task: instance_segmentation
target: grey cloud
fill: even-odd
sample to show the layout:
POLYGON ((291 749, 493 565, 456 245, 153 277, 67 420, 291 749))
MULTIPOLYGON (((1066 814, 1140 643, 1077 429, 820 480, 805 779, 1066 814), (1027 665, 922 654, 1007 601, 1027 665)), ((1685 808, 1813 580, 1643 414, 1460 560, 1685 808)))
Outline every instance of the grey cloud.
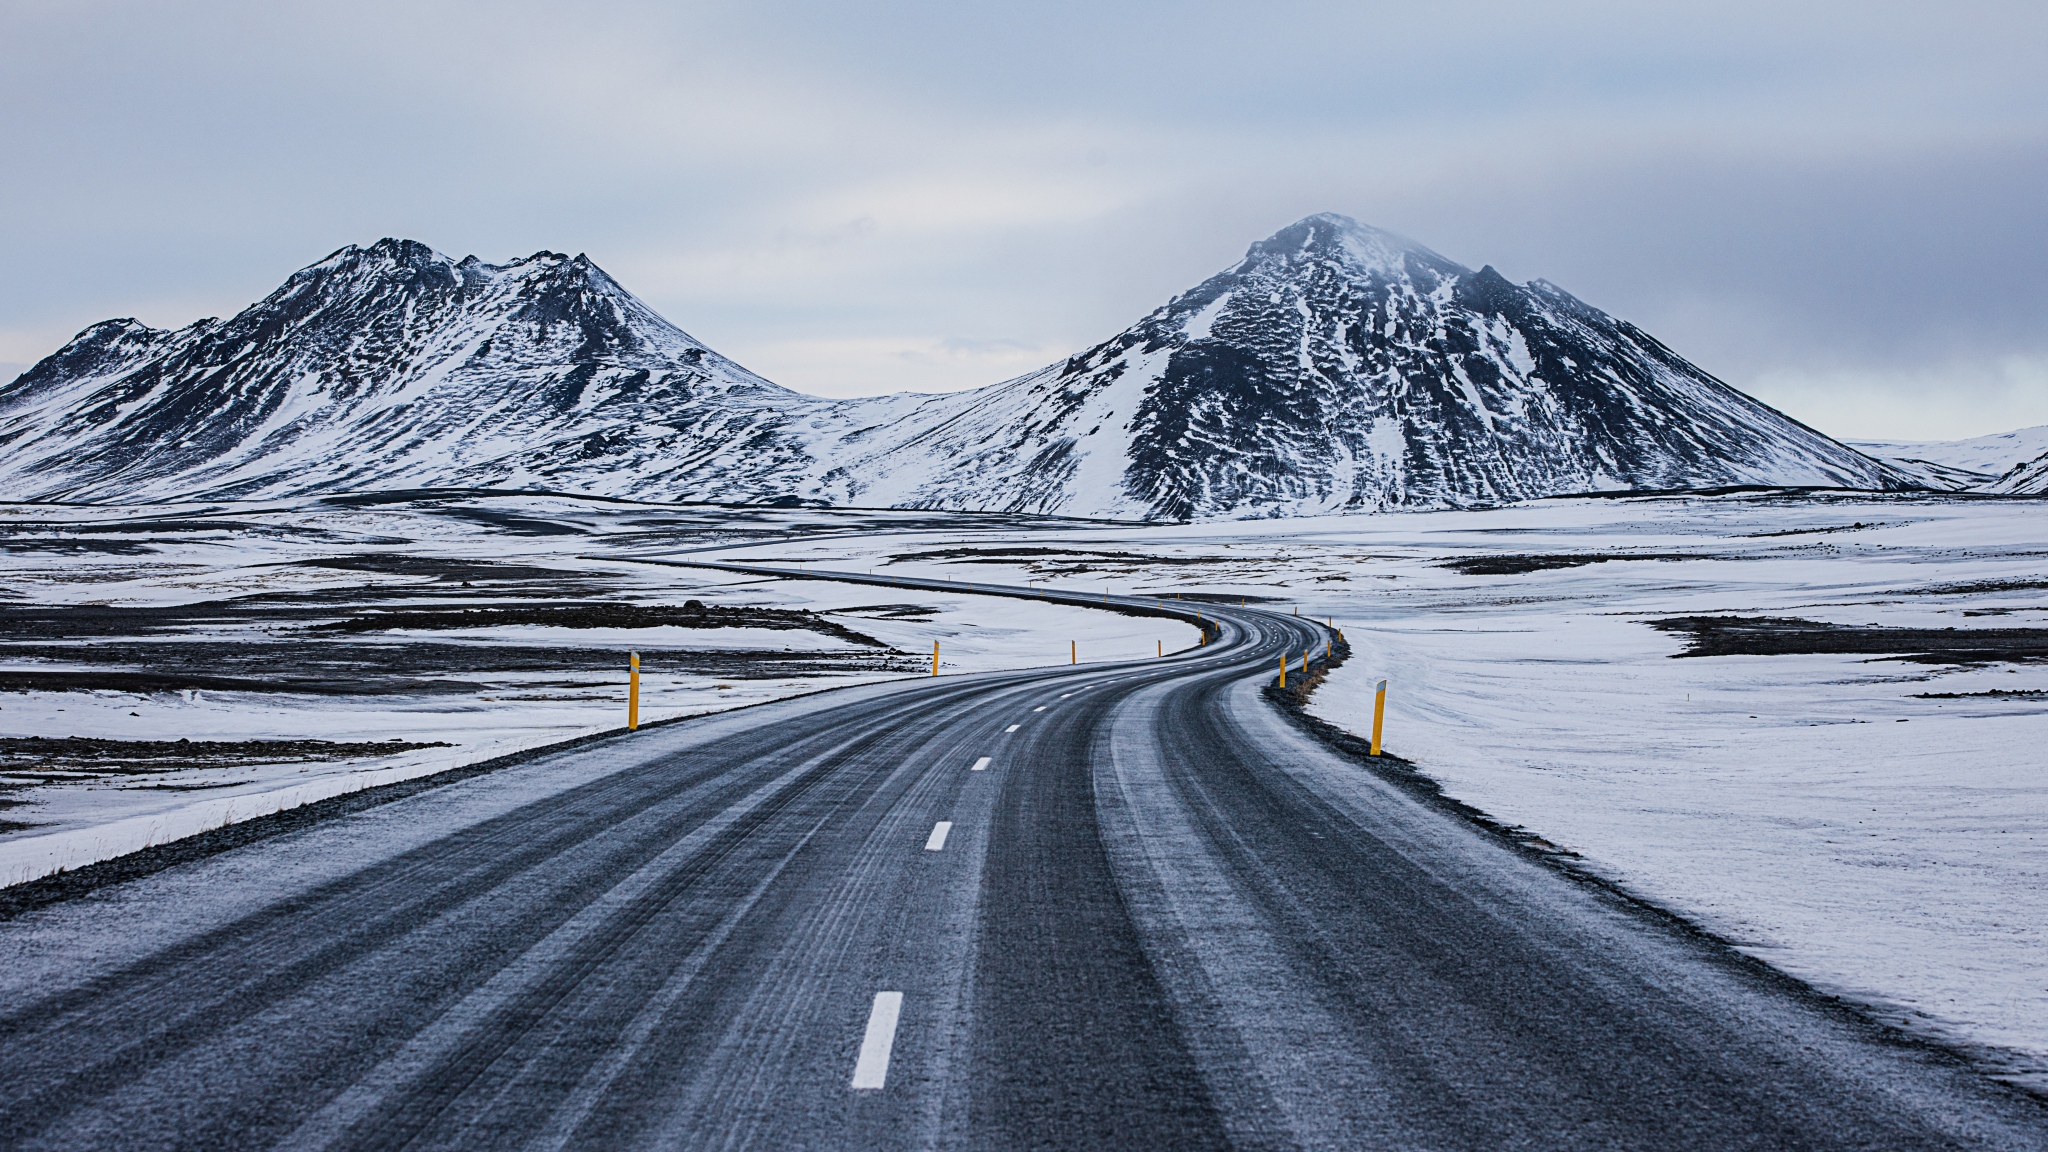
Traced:
MULTIPOLYGON (((17 176, 1 186, 0 357, 25 361, 91 321, 122 314, 165 325, 238 308, 340 244, 399 234, 496 261, 544 248, 587 251, 668 316, 742 362, 801 390, 890 387, 906 350, 1083 347, 1234 260, 1248 243, 1307 213, 1336 210, 1413 236, 1459 261, 1553 282, 1647 329, 1738 385, 1788 371, 1888 373, 1901 379, 2046 354, 2039 189, 2048 185, 2048 10, 2022 3, 1862 4, 1738 2, 1667 11, 1620 3, 1268 4, 633 3, 594 7, 372 1, 345 7, 115 2, 9 6, 0 32, 0 150, 17 176), (815 342, 846 348, 842 371, 822 374, 815 342)), ((929 357, 917 388, 978 386, 974 357, 929 357)), ((1971 394, 1991 432, 2022 403, 1987 386, 1971 394)))

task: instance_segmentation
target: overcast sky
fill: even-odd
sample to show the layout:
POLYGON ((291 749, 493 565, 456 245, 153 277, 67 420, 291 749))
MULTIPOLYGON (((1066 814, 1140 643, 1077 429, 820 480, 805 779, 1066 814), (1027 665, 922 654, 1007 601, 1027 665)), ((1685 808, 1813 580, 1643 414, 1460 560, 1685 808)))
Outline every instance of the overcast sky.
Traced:
POLYGON ((0 0, 0 244, 0 372, 19 371, 94 320, 127 315, 163 327, 239 310, 333 248, 398 235, 498 263, 545 248, 590 256, 679 326, 757 372, 800 391, 833 396, 975 387, 1027 371, 1103 339, 1240 256, 1248 244, 1307 214, 1329 210, 1402 233, 1466 264, 1549 281, 1649 331, 1706 369, 1838 437, 1952 438, 2048 421, 2048 4, 2017 2, 1417 3, 787 3, 161 3, 0 0))

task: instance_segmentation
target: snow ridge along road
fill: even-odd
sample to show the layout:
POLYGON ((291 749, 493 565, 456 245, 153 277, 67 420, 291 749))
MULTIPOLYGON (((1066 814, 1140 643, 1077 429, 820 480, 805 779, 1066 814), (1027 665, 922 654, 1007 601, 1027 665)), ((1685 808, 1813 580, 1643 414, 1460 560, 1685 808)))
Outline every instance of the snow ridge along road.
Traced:
MULTIPOLYGON (((1944 1052, 1898 1039, 1718 944, 1580 885, 1340 758, 1277 714, 1261 694, 1279 655, 1320 648, 1326 632, 1309 620, 1215 604, 1201 609, 1216 639, 1171 658, 908 680, 835 692, 601 741, 178 868, 0 924, 0 1142, 11 1148, 1508 1148, 2048 1148, 2039 1103, 1975 1074, 1944 1052)), ((1163 611, 1154 600, 1112 598, 1113 609, 1163 611)), ((847 575, 868 584, 946 585, 847 575)))

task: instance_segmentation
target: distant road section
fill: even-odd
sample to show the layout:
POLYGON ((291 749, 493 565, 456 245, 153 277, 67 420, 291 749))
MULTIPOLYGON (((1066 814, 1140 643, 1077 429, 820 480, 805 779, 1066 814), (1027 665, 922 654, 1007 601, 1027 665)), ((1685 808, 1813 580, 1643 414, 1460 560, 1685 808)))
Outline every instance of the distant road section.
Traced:
POLYGON ((1217 604, 1211 644, 1162 659, 908 680, 781 702, 590 744, 167 871, 0 925, 0 1144, 8 1148, 587 1149, 1912 1149, 2048 1147, 2043 1109, 1940 1052, 1898 1040, 1722 946, 1567 877, 1334 753, 1278 714, 1261 693, 1283 657, 1322 647, 1324 629, 1304 619, 1217 604))

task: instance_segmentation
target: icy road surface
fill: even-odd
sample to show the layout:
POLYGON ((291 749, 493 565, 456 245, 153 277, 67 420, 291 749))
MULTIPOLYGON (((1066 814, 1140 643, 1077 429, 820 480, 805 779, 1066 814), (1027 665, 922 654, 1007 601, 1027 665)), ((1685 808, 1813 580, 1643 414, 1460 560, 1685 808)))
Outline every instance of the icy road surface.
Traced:
POLYGON ((1343 627, 1357 654, 1317 689, 1310 711, 1353 734, 1370 731, 1373 684, 1389 676, 1388 745, 1452 796, 1552 847, 1575 869, 1602 877, 1911 1032, 1961 1047, 1998 1074, 2048 1092, 2048 752, 2048 504, 2040 500, 1739 491, 1720 497, 1553 500, 1483 511, 1022 532, 924 533, 914 549, 897 539, 729 549, 726 557, 785 557, 972 581, 1032 579, 1142 595, 1264 602, 1343 627), (1801 643, 1691 657, 1693 634, 1654 625, 1685 618, 1798 620, 1853 650, 1801 651, 1801 643))
POLYGON ((606 740, 186 865, 0 924, 1 1138, 11 1148, 1025 1148, 2048 1148, 2039 1104, 1875 1026, 1682 926, 1573 880, 1306 737, 1261 696, 1279 658, 1322 645, 1325 631, 1291 615, 1212 606, 1219 638, 1180 657, 866 686, 606 740))

